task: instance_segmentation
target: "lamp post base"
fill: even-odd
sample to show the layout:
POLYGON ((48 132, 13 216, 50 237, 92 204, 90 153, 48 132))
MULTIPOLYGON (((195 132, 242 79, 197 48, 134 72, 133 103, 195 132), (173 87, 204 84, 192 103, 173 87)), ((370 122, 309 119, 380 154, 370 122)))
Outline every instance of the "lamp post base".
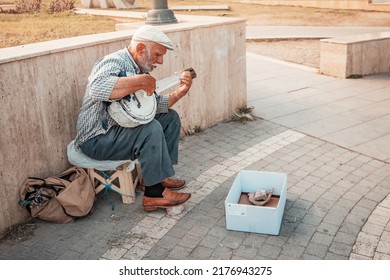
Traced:
POLYGON ((144 21, 148 24, 163 24, 176 23, 178 22, 172 10, 168 9, 153 9, 148 11, 146 21, 144 21))

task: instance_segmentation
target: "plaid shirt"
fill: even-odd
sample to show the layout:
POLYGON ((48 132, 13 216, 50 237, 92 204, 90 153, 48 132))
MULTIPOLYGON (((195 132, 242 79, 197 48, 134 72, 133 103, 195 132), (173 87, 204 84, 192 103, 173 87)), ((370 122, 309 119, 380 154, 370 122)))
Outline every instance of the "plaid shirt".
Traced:
MULTIPOLYGON (((77 123, 77 133, 75 141, 75 147, 78 148, 88 140, 100 134, 104 134, 113 126, 118 124, 109 115, 106 110, 107 105, 104 102, 112 102, 109 97, 118 79, 122 76, 133 76, 139 74, 140 70, 126 47, 114 53, 107 55, 95 64, 88 79, 88 83, 79 115, 77 123), (103 115, 107 122, 106 128, 104 128, 102 117, 103 115)), ((164 95, 160 95, 156 97, 157 99, 157 109, 156 114, 168 112, 168 96, 164 95)))

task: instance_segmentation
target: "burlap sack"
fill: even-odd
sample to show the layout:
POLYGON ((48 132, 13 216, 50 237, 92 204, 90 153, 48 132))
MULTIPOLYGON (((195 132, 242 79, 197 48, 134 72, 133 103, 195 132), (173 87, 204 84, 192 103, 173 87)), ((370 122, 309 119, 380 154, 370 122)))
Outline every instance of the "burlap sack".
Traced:
POLYGON ((58 175, 49 177, 44 179, 31 177, 24 181, 20 190, 20 200, 19 204, 25 207, 31 214, 34 217, 57 223, 68 223, 74 221, 75 218, 87 215, 92 209, 95 198, 95 192, 93 184, 85 170, 75 166, 72 167, 58 175))

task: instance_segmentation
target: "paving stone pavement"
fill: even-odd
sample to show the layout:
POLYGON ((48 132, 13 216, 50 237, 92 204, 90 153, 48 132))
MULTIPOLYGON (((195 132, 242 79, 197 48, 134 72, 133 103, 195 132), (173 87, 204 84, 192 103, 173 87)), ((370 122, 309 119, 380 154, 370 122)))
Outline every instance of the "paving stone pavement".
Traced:
POLYGON ((298 132, 265 120, 258 119, 247 123, 232 122, 222 123, 197 134, 184 137, 180 144, 180 164, 176 167, 177 175, 187 180, 188 184, 185 190, 193 194, 183 213, 170 217, 162 210, 148 213, 143 211, 141 190, 137 191, 137 201, 130 205, 122 204, 119 195, 110 192, 109 196, 115 207, 113 211, 107 197, 102 193, 98 195, 93 213, 71 224, 61 225, 37 221, 32 235, 20 242, 3 241, 0 245, 0 259, 168 259, 350 259, 390 259, 390 248, 389 201, 380 204, 390 191, 390 165, 384 162, 298 132), (244 169, 283 172, 288 173, 288 196, 280 234, 276 236, 225 230, 224 201, 237 172, 244 169))

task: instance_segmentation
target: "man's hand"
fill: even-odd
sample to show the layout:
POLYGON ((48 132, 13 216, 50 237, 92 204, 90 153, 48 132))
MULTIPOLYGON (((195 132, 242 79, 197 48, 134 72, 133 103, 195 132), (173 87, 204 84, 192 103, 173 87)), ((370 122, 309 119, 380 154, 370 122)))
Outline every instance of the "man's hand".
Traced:
POLYGON ((142 74, 137 76, 140 80, 141 86, 142 84, 142 89, 146 92, 148 96, 151 96, 154 92, 156 89, 156 79, 150 75, 148 74, 142 74))
POLYGON ((151 76, 147 74, 142 74, 140 75, 131 76, 125 77, 120 77, 114 87, 110 95, 110 99, 119 99, 124 97, 139 90, 144 90, 148 96, 152 95, 156 89, 156 79, 151 76))
POLYGON ((193 80, 190 72, 188 71, 184 71, 181 76, 180 79, 179 87, 174 93, 169 96, 168 105, 169 107, 173 106, 176 102, 186 95, 190 89, 192 85, 192 80, 193 80))
POLYGON ((189 91, 192 85, 192 79, 191 75, 189 71, 184 71, 181 76, 179 86, 178 93, 183 96, 189 91))

